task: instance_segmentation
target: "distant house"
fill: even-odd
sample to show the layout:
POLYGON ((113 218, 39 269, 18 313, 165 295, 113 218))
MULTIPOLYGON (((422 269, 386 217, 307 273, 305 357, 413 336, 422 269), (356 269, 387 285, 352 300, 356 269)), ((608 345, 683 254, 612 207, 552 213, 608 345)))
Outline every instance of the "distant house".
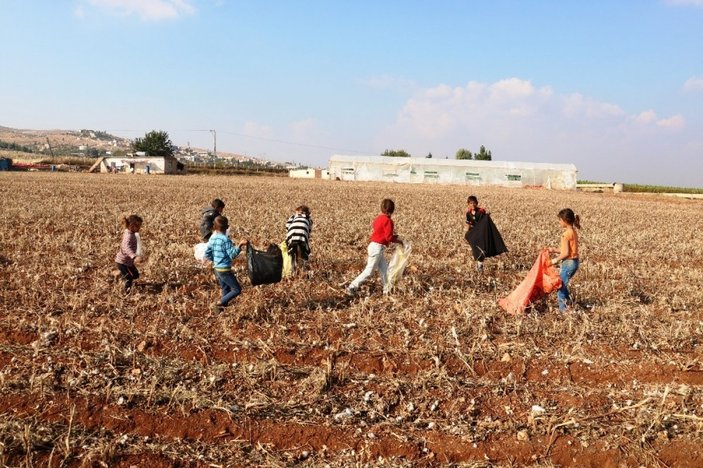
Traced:
POLYGON ((329 174, 327 170, 315 169, 289 169, 289 177, 294 178, 324 179, 329 179, 329 174))
POLYGON ((186 174, 186 169, 185 165, 181 163, 173 156, 157 156, 151 157, 147 156, 135 157, 121 157, 112 156, 100 158, 90 169, 89 172, 95 172, 108 173, 112 172, 125 173, 154 174, 186 174))

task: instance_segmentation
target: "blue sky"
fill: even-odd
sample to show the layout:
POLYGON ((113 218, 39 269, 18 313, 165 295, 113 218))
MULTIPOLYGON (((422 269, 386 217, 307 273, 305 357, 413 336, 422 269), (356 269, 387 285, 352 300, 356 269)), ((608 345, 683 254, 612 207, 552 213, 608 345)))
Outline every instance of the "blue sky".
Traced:
POLYGON ((575 163, 582 179, 703 187, 703 0, 533 1, 340 1, 129 0, 1 0, 0 126, 37 129, 96 129, 132 138, 154 129, 167 131, 175 144, 212 148, 215 128, 218 150, 324 167, 331 154, 379 154, 386 149, 404 149, 414 156, 453 157, 459 147, 476 151, 484 144, 496 160, 575 163))

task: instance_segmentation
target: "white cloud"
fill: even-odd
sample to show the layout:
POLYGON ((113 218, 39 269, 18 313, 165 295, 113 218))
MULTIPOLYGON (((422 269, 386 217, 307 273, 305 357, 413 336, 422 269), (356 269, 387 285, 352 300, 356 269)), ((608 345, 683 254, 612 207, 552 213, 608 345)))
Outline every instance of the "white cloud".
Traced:
POLYGON ((637 115, 633 117, 634 121, 640 124, 650 124, 656 121, 656 111, 649 109, 651 110, 644 111, 637 115))
POLYGON ((85 11, 81 6, 77 6, 74 10, 74 16, 76 16, 78 18, 85 18, 86 14, 85 15, 85 11))
POLYGON ((664 147, 677 152, 674 158, 684 167, 692 151, 683 149, 690 135, 698 135, 693 129, 687 129, 684 115, 675 115, 665 118, 659 117, 654 109, 646 108, 638 113, 628 114, 618 104, 601 100, 579 93, 560 93, 547 86, 540 86, 528 80, 511 78, 490 83, 470 82, 463 86, 439 85, 419 90, 399 109, 395 121, 377 134, 373 143, 373 151, 381 151, 385 148, 403 149, 414 155, 424 155, 430 152, 437 158, 453 157, 458 147, 477 151, 482 144, 492 152, 496 159, 511 161, 558 162, 574 162, 585 177, 612 177, 634 182, 641 181, 664 182, 661 175, 669 169, 661 167, 658 156, 664 147))
POLYGON ((263 138, 271 138, 273 134, 272 128, 270 126, 249 121, 244 124, 243 131, 244 134, 252 137, 263 138))
POLYGON ((669 129, 680 129, 684 127, 685 123, 685 119, 680 115, 676 115, 666 119, 661 119, 656 121, 656 126, 669 129))
POLYGON ((563 97, 563 108, 564 114, 571 117, 578 116, 584 116, 590 119, 600 119, 608 117, 617 117, 625 114, 617 105, 605 102, 598 101, 584 96, 579 93, 573 93, 563 97))
POLYGON ((535 90, 531 82, 514 78, 509 78, 511 79, 502 80, 490 85, 490 97, 495 100, 518 99, 528 98, 530 96, 534 94, 535 90))
POLYGON ((686 91, 694 92, 697 91, 703 91, 703 77, 690 77, 684 84, 683 89, 686 91))
POLYGON ((190 15, 195 13, 195 9, 188 0, 88 0, 88 3, 94 7, 103 9, 111 13, 117 14, 125 16, 137 15, 144 20, 151 20, 155 21, 160 20, 175 19, 185 15, 190 15))

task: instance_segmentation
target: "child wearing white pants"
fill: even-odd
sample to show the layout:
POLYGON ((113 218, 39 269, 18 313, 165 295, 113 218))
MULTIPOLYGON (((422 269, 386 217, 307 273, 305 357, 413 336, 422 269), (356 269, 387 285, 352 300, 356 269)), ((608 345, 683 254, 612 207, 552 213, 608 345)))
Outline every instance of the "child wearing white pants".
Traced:
POLYGON ((366 267, 351 283, 346 291, 347 295, 351 296, 355 295, 360 285, 372 275, 375 270, 378 270, 380 276, 384 294, 388 293, 387 286, 387 263, 384 255, 385 247, 392 243, 397 243, 402 245, 402 241, 394 233, 394 225, 391 217, 394 211, 395 206, 393 201, 389 199, 383 199, 381 206, 381 213, 376 218, 373 223, 373 230, 367 250, 368 256, 366 267))
POLYGON ((356 291, 361 283, 365 281, 372 275, 375 270, 378 270, 381 279, 381 283, 383 288, 383 292, 387 293, 386 289, 387 271, 387 263, 384 256, 385 246, 379 243, 374 242, 370 242, 367 249, 368 255, 367 264, 365 268, 350 285, 349 288, 352 292, 356 291))

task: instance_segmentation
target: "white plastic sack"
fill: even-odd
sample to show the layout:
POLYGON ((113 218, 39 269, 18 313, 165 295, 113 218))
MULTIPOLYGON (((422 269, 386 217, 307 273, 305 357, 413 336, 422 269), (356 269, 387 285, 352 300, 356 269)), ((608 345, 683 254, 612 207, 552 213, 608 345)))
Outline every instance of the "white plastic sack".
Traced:
POLYGON ((141 238, 139 233, 135 233, 136 241, 137 239, 136 255, 139 256, 143 256, 143 248, 141 238))
POLYGON ((388 265, 387 274, 387 286, 388 290, 393 290, 401 278, 408 261, 408 259, 412 249, 412 244, 409 242, 404 242, 403 246, 397 247, 394 252, 388 265))
POLYGON ((205 260, 205 252, 207 248, 208 243, 199 243, 194 246, 194 255, 195 259, 201 261, 205 260))

